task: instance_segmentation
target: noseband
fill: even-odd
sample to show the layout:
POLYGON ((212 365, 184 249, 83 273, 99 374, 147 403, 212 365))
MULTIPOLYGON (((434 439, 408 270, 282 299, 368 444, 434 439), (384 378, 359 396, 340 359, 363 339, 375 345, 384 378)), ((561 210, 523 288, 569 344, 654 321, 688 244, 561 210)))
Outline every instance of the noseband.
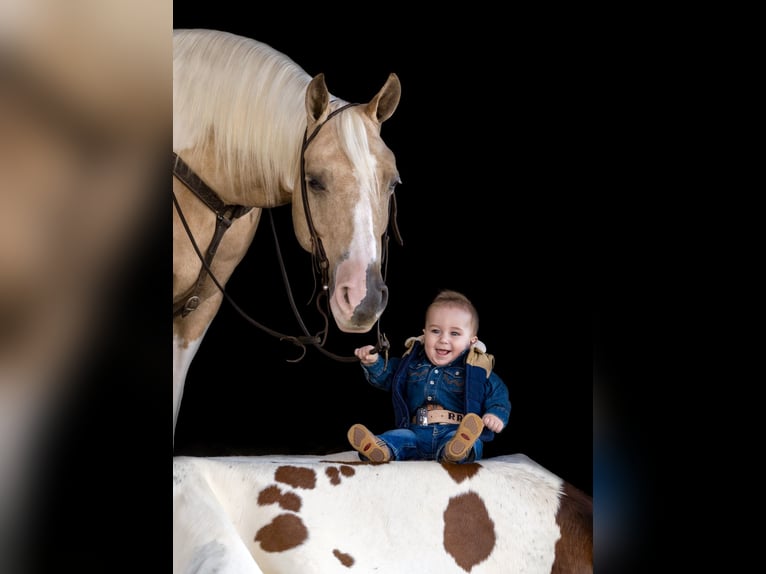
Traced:
MULTIPOLYGON (((346 109, 361 104, 349 103, 331 112, 324 121, 316 126, 310 136, 306 128, 300 153, 301 198, 312 245, 312 260, 314 270, 320 275, 322 288, 316 299, 317 308, 324 319, 324 328, 317 335, 310 335, 295 306, 278 243, 272 213, 268 208, 273 233, 285 285, 292 309, 303 331, 305 336, 289 336, 270 329, 254 320, 236 304, 213 274, 211 268, 212 261, 225 232, 235 220, 249 212, 253 207, 225 204, 215 192, 173 151, 172 172, 179 180, 216 214, 216 229, 204 257, 197 244, 173 191, 173 201, 182 223, 202 264, 197 280, 189 295, 174 305, 174 316, 186 316, 197 308, 200 302, 199 291, 207 274, 235 309, 250 323, 281 340, 288 340, 302 348, 303 352, 299 358, 290 362, 297 362, 305 356, 305 345, 311 344, 324 354, 338 361, 350 362, 358 360, 354 356, 343 357, 327 351, 324 347, 329 329, 328 313, 320 306, 320 297, 326 297, 329 289, 329 262, 320 237, 314 225, 310 210, 305 172, 305 151, 323 125, 333 117, 346 109)), ((403 244, 396 220, 397 211, 395 194, 392 194, 390 206, 389 221, 399 244, 403 244)), ((390 346, 387 339, 380 329, 380 319, 377 323, 378 343, 374 351, 387 353, 390 346)), ((382 240, 382 260, 384 281, 387 273, 388 232, 387 228, 382 240)))

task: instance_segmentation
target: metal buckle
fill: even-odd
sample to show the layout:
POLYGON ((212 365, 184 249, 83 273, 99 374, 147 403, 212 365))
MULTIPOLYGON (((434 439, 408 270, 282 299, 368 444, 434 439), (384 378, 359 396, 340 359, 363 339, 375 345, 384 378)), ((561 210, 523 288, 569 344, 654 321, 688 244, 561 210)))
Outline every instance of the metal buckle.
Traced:
POLYGON ((425 407, 419 407, 416 412, 416 423, 420 426, 428 426, 428 409, 425 407))

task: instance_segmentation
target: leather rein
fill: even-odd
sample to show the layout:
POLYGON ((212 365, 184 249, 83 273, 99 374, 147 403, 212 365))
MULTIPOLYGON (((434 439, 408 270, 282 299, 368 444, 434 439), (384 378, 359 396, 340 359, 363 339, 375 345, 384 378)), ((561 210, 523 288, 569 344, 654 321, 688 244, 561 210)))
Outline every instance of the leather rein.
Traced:
MULTIPOLYGON (((316 298, 316 306, 324 320, 324 327, 315 335, 310 334, 301 317, 293 298, 277 237, 271 209, 265 208, 269 213, 273 235, 283 279, 292 310, 304 334, 300 336, 287 335, 269 328, 254 320, 236 304, 212 272, 211 265, 220 243, 226 231, 236 219, 248 213, 253 207, 227 204, 173 151, 172 173, 216 215, 216 229, 204 256, 198 246, 174 192, 173 199, 175 208, 197 255, 202 263, 196 282, 187 295, 174 304, 173 315, 185 317, 197 308, 200 302, 199 294, 206 275, 210 278, 238 313, 250 323, 278 339, 291 342, 302 349, 301 356, 288 362, 298 362, 306 355, 306 345, 312 345, 327 356, 341 362, 353 362, 359 360, 354 356, 339 356, 324 348, 329 330, 329 302, 326 297, 329 290, 329 262, 320 237, 314 225, 309 206, 305 170, 305 151, 322 126, 334 116, 346 109, 360 104, 349 103, 331 112, 323 122, 317 125, 310 136, 306 128, 300 154, 301 195, 308 228, 311 237, 313 270, 321 276, 322 291, 316 298), (327 312, 320 305, 320 297, 325 297, 327 312)), ((399 244, 404 245, 396 221, 397 210, 395 193, 393 194, 390 205, 389 221, 399 244)), ((384 352, 387 360, 390 346, 386 336, 381 331, 379 318, 376 323, 378 342, 373 352, 384 352)), ((384 282, 387 272, 388 250, 388 228, 382 240, 382 257, 384 282)))

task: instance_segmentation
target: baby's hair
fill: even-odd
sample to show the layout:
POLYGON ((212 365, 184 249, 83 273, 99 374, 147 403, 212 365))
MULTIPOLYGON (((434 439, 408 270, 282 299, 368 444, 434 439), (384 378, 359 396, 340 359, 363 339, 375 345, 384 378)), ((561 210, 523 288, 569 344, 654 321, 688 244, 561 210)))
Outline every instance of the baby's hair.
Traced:
POLYGON ((429 310, 436 306, 451 306, 461 308, 470 313, 472 320, 475 334, 478 334, 479 324, 479 316, 475 307, 467 297, 461 293, 453 290, 445 289, 438 293, 426 310, 426 317, 429 310))

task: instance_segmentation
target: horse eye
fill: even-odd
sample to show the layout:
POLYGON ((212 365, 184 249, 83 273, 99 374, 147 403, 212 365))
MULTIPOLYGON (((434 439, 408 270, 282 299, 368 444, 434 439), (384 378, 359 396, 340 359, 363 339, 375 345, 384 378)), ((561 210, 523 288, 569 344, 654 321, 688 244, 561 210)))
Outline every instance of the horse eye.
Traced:
POLYGON ((389 185, 389 190, 392 194, 394 192, 397 186, 398 185, 402 183, 401 179, 397 177, 397 179, 392 181, 389 185))
POLYGON ((310 178, 307 182, 312 191, 318 192, 325 191, 326 189, 324 185, 318 180, 314 178, 310 178))

